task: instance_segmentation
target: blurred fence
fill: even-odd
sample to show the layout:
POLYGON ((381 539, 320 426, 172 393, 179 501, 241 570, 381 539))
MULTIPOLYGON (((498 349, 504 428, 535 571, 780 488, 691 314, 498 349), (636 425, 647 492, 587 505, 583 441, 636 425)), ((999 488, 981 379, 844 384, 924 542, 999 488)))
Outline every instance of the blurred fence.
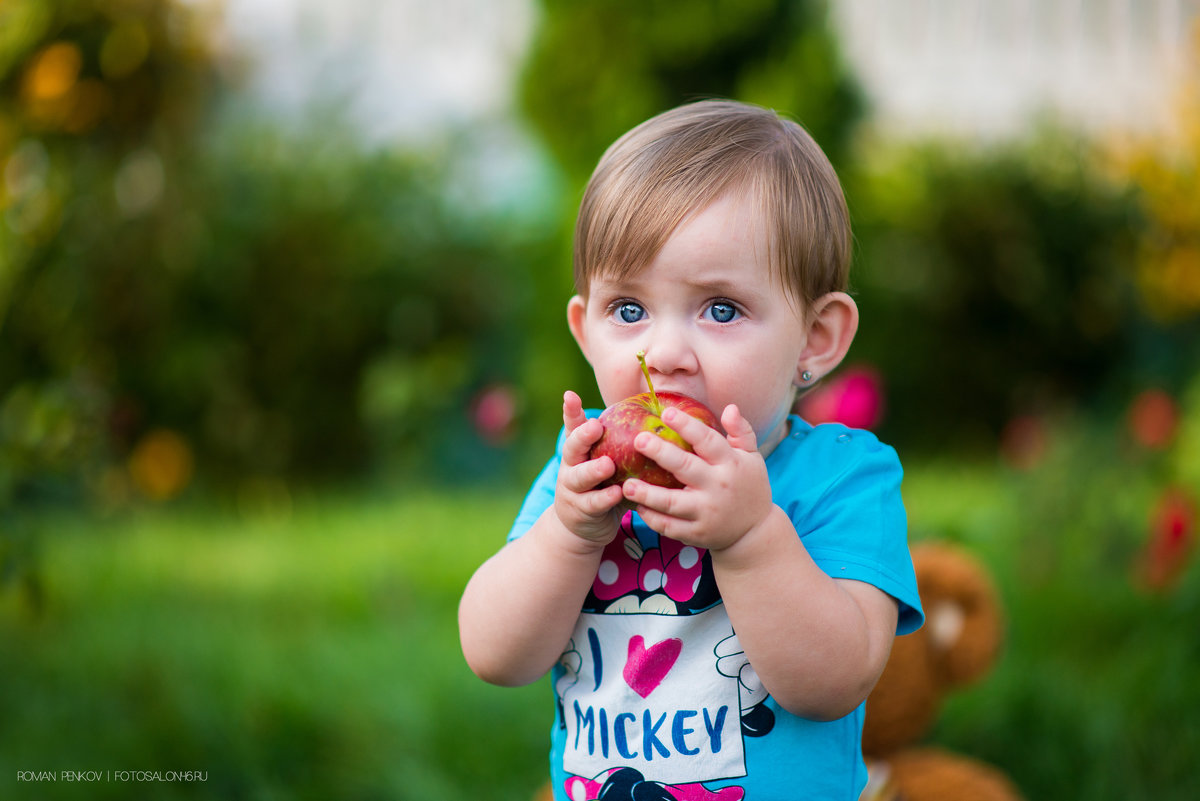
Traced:
POLYGON ((973 137, 1022 136, 1030 118, 1052 114, 1093 132, 1128 127, 1144 131, 1160 130, 1171 121, 1175 89, 1188 68, 1191 28, 1200 11, 1197 0, 1004 0, 843 0, 830 5, 848 50, 889 133, 921 136, 949 131, 973 137))

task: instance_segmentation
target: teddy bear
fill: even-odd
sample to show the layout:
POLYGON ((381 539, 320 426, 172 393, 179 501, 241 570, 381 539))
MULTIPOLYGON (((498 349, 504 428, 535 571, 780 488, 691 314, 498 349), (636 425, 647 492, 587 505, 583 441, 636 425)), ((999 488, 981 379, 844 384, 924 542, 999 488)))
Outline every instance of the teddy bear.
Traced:
POLYGON ((927 623, 920 631, 896 638, 883 674, 867 700, 862 745, 870 779, 860 801, 1020 801, 1023 797, 1007 775, 986 763, 939 748, 917 745, 935 720, 947 692, 978 680, 994 665, 1002 642, 1004 625, 1000 600, 986 569, 963 549, 941 543, 920 543, 912 546, 912 556, 927 623))

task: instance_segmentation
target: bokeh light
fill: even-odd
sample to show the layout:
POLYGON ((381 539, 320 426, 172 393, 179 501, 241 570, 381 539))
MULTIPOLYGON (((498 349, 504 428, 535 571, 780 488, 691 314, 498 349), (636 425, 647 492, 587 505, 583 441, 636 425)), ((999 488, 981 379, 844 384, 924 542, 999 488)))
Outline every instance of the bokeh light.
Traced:
POLYGON ((186 439, 177 432, 165 429, 154 429, 147 433, 136 445, 129 456, 128 467, 134 486, 147 497, 156 501, 170 500, 184 491, 191 481, 194 469, 194 459, 192 449, 186 439))
POLYGON ((1181 487, 1168 487, 1159 497, 1152 511, 1149 523, 1147 541, 1141 556, 1139 567, 1139 579, 1153 591, 1164 592, 1174 587, 1188 566, 1195 549, 1197 504, 1194 492, 1181 487))
POLYGON ((1179 423, 1180 411, 1174 398, 1162 389, 1147 389, 1138 394, 1130 405, 1127 418, 1128 428, 1135 442, 1145 448, 1159 450, 1169 447, 1179 423))

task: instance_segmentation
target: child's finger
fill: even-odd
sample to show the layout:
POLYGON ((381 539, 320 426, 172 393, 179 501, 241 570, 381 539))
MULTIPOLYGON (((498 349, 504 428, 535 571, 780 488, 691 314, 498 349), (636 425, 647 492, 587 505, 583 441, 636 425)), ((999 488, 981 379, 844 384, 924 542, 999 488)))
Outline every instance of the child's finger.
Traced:
POLYGON ((623 500, 621 486, 613 485, 583 495, 584 512, 592 516, 597 517, 608 513, 623 500))
POLYGON ((627 479, 622 486, 624 497, 638 505, 639 513, 652 511, 658 515, 685 520, 694 519, 694 506, 687 494, 681 490, 661 487, 639 479, 627 479))
POLYGON ((584 423, 588 419, 583 410, 582 402, 579 396, 572 391, 568 390, 564 393, 563 402, 563 418, 564 426, 569 434, 575 429, 584 423))
POLYGON ((740 411, 736 405, 730 404, 723 411, 721 418, 722 425, 725 430, 728 443, 733 447, 748 452, 753 452, 757 450, 757 439, 753 428, 747 420, 741 415, 740 411))
POLYGON ((564 464, 561 474, 562 487, 575 493, 583 493, 594 489, 598 484, 612 476, 615 471, 615 464, 609 456, 603 456, 597 459, 588 460, 572 465, 564 464))
MULTIPOLYGON (((702 459, 709 462, 714 462, 726 446, 725 438, 717 431, 694 417, 674 408, 669 408, 663 412, 662 419, 665 424, 683 438, 702 459)), ((680 476, 680 480, 687 481, 680 476)))
POLYGON ((638 434, 634 441, 635 449, 675 476, 679 481, 686 485, 695 485, 701 477, 697 470, 703 463, 699 458, 676 445, 650 432, 643 432, 638 434))
POLYGON ((660 535, 689 543, 695 530, 694 510, 687 508, 687 496, 683 491, 666 489, 635 480, 627 480, 624 485, 624 497, 635 504, 636 509, 644 522, 660 535))
MULTIPOLYGON (((585 418, 573 427, 568 429, 563 448, 563 464, 571 466, 588 461, 590 450, 603 434, 603 426, 598 420, 585 418)), ((564 423, 566 423, 566 418, 564 414, 564 423)))

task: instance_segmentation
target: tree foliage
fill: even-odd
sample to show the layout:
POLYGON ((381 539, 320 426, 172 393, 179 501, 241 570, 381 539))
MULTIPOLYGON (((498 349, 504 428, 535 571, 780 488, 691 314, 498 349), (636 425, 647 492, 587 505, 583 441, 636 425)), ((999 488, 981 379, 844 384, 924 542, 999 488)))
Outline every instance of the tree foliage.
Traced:
POLYGON ((824 3, 814 0, 651 0, 603 0, 585 3, 544 0, 539 27, 524 66, 520 101, 527 116, 576 186, 582 183, 605 148, 628 129, 659 112, 684 102, 710 97, 734 98, 774 108, 800 121, 820 141, 835 162, 845 153, 847 138, 864 107, 860 91, 841 60, 836 40, 826 21, 824 3))
MULTIPOLYGON (((56 4, 16 0, 0 7, 0 161, 4 176, 0 233, 0 508, 51 498, 119 505, 135 497, 172 498, 196 483, 235 486, 246 480, 330 479, 360 474, 391 456, 429 474, 445 474, 452 459, 437 444, 469 426, 465 411, 480 384, 515 371, 510 314, 519 308, 527 253, 518 254, 521 232, 451 196, 466 193, 454 162, 460 141, 427 153, 365 148, 331 115, 295 131, 281 123, 220 114, 230 90, 223 65, 208 48, 204 20, 169 0, 80 0, 56 4)), ((457 447, 469 451, 480 442, 470 436, 457 447)))
POLYGON ((189 202, 176 173, 191 157, 219 77, 201 17, 166 0, 12 0, 0 7, 0 157, 4 180, 0 190, 0 333, 6 346, 0 351, 0 507, 22 487, 98 466, 107 448, 115 385, 128 366, 127 357, 151 349, 149 323, 168 317, 169 282, 157 279, 162 264, 151 255, 178 242, 176 223, 189 202))

